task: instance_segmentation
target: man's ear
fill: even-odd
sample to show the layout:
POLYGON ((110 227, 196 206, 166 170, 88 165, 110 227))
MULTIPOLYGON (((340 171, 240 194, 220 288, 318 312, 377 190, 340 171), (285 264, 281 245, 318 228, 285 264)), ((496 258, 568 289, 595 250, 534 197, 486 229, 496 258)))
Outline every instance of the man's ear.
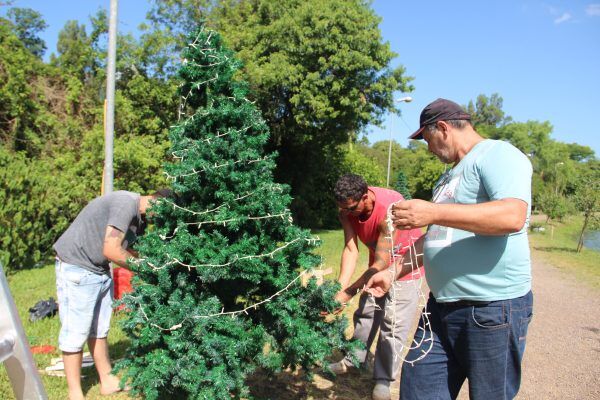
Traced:
POLYGON ((444 136, 443 139, 447 139, 448 133, 450 129, 450 125, 445 121, 438 121, 436 124, 437 130, 444 136))

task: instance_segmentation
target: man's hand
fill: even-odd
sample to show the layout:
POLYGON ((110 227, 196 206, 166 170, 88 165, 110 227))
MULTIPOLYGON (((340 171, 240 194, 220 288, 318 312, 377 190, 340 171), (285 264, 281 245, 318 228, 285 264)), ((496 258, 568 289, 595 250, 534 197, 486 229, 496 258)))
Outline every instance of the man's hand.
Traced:
POLYGON ((349 302, 352 298, 353 296, 349 294, 344 290, 341 290, 336 294, 335 299, 337 301, 344 305, 349 302))
MULTIPOLYGON (((336 308, 337 309, 333 310, 331 314, 336 315, 340 314, 344 309, 347 304, 352 298, 353 296, 349 294, 344 290, 340 290, 337 294, 336 293, 335 300, 341 303, 341 306, 336 308)), ((328 316, 330 313, 326 311, 321 311, 320 314, 323 317, 328 316)))
POLYGON ((399 202, 393 205, 392 210, 392 219, 393 223, 396 228, 406 230, 423 227, 434 223, 435 219, 435 204, 423 200, 416 199, 412 200, 407 200, 399 202))
POLYGON ((378 298, 385 296, 390 289, 392 285, 392 276, 390 270, 383 270, 372 276, 367 283, 365 291, 378 298))

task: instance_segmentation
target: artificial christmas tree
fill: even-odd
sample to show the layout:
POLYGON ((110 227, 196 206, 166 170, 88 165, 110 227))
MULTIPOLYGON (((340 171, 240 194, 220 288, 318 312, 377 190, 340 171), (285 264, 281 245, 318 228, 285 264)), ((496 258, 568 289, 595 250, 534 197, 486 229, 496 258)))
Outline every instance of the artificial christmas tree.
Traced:
POLYGON ((318 314, 323 310, 333 311, 338 305, 333 299, 338 287, 329 281, 318 287, 312 279, 306 287, 299 284, 304 273, 320 266, 321 258, 311 253, 319 241, 294 225, 288 207, 290 200, 288 187, 273 182, 274 155, 264 155, 263 147, 268 137, 268 130, 257 108, 246 99, 247 87, 236 74, 240 65, 215 31, 202 27, 191 36, 191 42, 185 50, 179 75, 182 80, 180 119, 170 132, 173 160, 165 165, 165 173, 172 183, 173 196, 158 201, 152 208, 152 229, 137 243, 140 259, 132 263, 134 292, 124 296, 125 307, 131 311, 123 327, 131 340, 126 357, 118 366, 135 392, 149 399, 163 398, 226 399, 248 396, 245 377, 258 367, 270 372, 301 366, 307 370, 322 361, 334 349, 348 350, 355 345, 344 339, 345 319, 326 321, 318 314))

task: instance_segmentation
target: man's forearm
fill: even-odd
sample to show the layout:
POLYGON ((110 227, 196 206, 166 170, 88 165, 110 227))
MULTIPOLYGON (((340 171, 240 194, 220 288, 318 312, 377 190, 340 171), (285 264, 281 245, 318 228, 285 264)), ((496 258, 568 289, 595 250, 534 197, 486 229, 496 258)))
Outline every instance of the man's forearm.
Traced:
POLYGON ((122 267, 127 267, 128 261, 134 260, 136 257, 131 253, 124 249, 120 248, 121 249, 116 249, 111 252, 107 257, 109 261, 122 267))
POLYGON ((417 270, 421 266, 423 265, 423 248, 425 237, 423 234, 413 245, 409 247, 400 260, 399 259, 396 265, 396 279, 400 279, 409 274, 417 270))
POLYGON ((434 221, 435 224, 464 230, 483 235, 502 235, 517 232, 522 228, 526 219, 527 207, 527 203, 517 199, 507 199, 477 204, 435 204, 436 211, 434 221))
POLYGON ((363 288, 372 276, 379 272, 378 268, 370 267, 351 285, 344 289, 345 293, 351 296, 353 296, 363 289, 363 288))
POLYGON ((341 285, 342 289, 345 289, 349 284, 355 269, 358 258, 359 256, 348 253, 348 250, 344 250, 342 254, 340 266, 340 271, 338 281, 341 285))

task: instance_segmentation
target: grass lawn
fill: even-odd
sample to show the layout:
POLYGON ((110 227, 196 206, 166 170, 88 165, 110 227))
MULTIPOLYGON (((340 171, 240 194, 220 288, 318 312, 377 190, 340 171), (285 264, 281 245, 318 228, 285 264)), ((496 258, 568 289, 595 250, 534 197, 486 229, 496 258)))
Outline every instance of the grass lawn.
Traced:
MULTIPOLYGON (((552 238, 548 226, 545 233, 534 233, 530 235, 533 259, 550 263, 572 274, 593 287, 600 288, 600 252, 584 249, 581 254, 575 252, 581 222, 581 218, 572 218, 556 226, 552 238)), ((59 327, 58 317, 31 323, 28 319, 28 309, 41 299, 46 299, 51 296, 56 298, 55 287, 54 265, 50 264, 43 267, 19 272, 8 277, 9 284, 31 345, 51 345, 56 346, 59 327)), ((343 246, 343 232, 339 230, 313 232, 324 242, 317 252, 323 256, 323 269, 332 268, 333 272, 324 279, 337 279, 340 257, 343 246)), ((367 394, 370 389, 370 376, 364 374, 360 376, 352 376, 346 381, 339 381, 335 388, 337 398, 357 399, 366 397, 356 394, 367 394)), ((116 314, 113 320, 113 328, 109 336, 111 348, 111 357, 115 359, 121 357, 129 341, 118 327, 118 322, 122 315, 116 314)), ((64 378, 42 375, 42 379, 50 399, 66 399, 66 382, 64 378)), ((98 379, 94 368, 84 369, 83 387, 88 399, 106 398, 99 395, 98 379)), ((0 373, 0 399, 10 399, 14 398, 5 370, 1 368, 0 373)), ((33 356, 41 371, 49 364, 51 358, 60 356, 59 351, 50 354, 33 356)), ((361 245, 358 267, 354 275, 356 279, 363 272, 368 260, 366 248, 361 245)), ((344 313, 350 320, 356 305, 356 299, 349 304, 344 313)), ((124 393, 110 397, 112 399, 122 399, 129 398, 124 393)), ((324 398, 316 395, 301 396, 301 398, 324 398)), ((271 390, 278 384, 271 381, 271 390)))
POLYGON ((552 235, 552 226, 545 223, 544 217, 540 221, 545 229, 544 233, 530 233, 530 243, 532 251, 532 257, 536 260, 543 261, 575 276, 582 282, 596 289, 600 289, 600 252, 596 250, 588 249, 584 247, 580 253, 576 252, 577 245, 583 221, 582 217, 578 216, 573 216, 565 219, 562 223, 554 223, 554 232, 552 235))

